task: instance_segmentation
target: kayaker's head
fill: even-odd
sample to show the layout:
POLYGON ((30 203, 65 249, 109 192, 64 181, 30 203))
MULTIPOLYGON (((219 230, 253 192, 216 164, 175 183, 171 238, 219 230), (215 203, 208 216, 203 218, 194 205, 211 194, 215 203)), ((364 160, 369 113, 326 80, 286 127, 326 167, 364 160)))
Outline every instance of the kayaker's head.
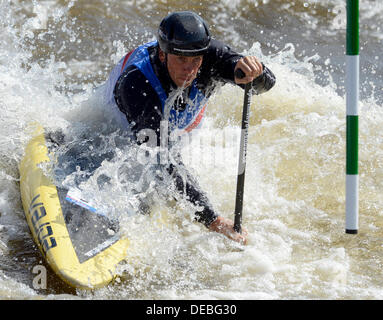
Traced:
POLYGON ((203 57, 209 47, 211 38, 207 23, 198 15, 189 11, 183 11, 181 12, 175 12, 170 14, 162 20, 158 31, 159 53, 160 60, 166 64, 169 74, 175 84, 179 87, 188 87, 196 77, 199 69, 202 65, 203 57))

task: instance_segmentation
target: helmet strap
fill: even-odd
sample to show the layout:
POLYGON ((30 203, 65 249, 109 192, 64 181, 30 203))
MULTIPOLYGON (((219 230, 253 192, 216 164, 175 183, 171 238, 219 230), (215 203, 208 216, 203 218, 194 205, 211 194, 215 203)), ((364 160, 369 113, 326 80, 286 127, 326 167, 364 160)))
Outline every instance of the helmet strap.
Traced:
POLYGON ((168 69, 168 65, 167 67, 168 61, 168 53, 165 53, 165 58, 164 62, 166 67, 166 69, 168 69))
POLYGON ((167 53, 163 51, 158 47, 159 53, 157 54, 161 55, 159 54, 163 54, 165 58, 164 61, 161 61, 161 58, 160 60, 163 65, 167 68, 168 57, 168 53, 167 53))

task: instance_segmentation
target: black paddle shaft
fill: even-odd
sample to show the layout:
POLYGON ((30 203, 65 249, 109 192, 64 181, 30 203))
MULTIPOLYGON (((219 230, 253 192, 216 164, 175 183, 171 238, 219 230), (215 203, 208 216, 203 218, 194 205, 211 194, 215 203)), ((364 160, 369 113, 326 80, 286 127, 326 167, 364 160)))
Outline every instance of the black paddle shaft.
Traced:
MULTIPOLYGON (((234 222, 234 230, 240 234, 242 230, 241 226, 242 220, 243 201, 244 191, 245 174, 246 162, 247 144, 248 136, 249 112, 251 101, 251 81, 245 85, 244 101, 243 108, 241 134, 238 168, 237 186, 236 193, 235 213, 234 222)), ((237 69, 234 75, 238 78, 246 77, 244 73, 241 69, 237 69)))

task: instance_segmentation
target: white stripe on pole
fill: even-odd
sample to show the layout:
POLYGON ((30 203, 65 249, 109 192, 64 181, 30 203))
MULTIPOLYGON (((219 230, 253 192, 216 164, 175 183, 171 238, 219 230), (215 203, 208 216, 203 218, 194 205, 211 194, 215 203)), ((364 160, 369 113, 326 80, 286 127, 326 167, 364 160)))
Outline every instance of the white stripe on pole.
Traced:
POLYGON ((359 207, 358 202, 358 193, 359 175, 346 175, 346 213, 347 211, 346 220, 346 230, 358 230, 358 213, 359 207))
POLYGON ((347 93, 346 91, 347 106, 346 115, 358 115, 359 88, 359 55, 346 55, 346 85, 347 93))

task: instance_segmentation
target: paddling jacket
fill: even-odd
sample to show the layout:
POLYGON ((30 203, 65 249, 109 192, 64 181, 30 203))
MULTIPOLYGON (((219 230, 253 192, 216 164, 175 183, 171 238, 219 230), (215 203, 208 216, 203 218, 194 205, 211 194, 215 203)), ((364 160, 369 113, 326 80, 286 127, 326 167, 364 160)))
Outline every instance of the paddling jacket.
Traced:
MULTIPOLYGON (((234 84, 234 69, 237 63, 243 56, 235 52, 223 43, 213 39, 208 51, 205 55, 197 77, 190 86, 182 91, 178 90, 177 95, 173 94, 177 88, 170 76, 165 63, 160 62, 157 41, 147 43, 128 53, 116 66, 112 71, 108 81, 110 101, 117 106, 123 117, 125 117, 134 136, 137 137, 139 132, 143 129, 153 129, 160 138, 160 122, 166 117, 168 121, 170 131, 177 129, 188 133, 200 125, 206 108, 207 99, 211 96, 218 84, 230 83, 234 84)), ((179 157, 177 163, 168 165, 166 169, 173 177, 177 190, 196 206, 203 207, 202 211, 196 212, 196 219, 208 227, 217 217, 206 195, 198 185, 196 180, 189 173, 185 175, 185 169, 179 157), (182 165, 183 174, 179 174, 179 169, 182 165)), ((259 94, 269 90, 275 85, 275 78, 273 74, 267 67, 263 65, 263 74, 254 80, 252 84, 253 92, 259 94)), ((158 138, 157 145, 161 143, 158 138)))

